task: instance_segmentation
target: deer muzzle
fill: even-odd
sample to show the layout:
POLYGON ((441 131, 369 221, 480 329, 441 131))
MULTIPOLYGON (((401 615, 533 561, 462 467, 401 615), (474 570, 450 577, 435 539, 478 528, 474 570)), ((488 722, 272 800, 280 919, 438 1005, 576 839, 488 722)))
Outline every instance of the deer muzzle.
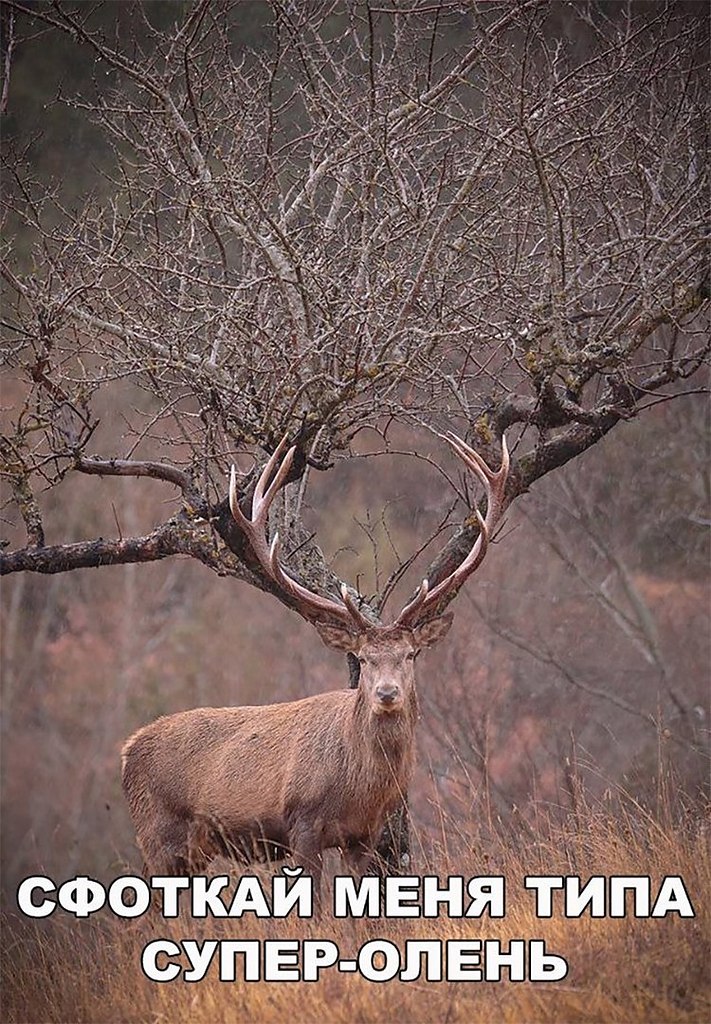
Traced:
POLYGON ((400 686, 394 683, 381 683, 375 689, 375 696, 380 706, 384 710, 397 710, 402 703, 402 692, 400 686))

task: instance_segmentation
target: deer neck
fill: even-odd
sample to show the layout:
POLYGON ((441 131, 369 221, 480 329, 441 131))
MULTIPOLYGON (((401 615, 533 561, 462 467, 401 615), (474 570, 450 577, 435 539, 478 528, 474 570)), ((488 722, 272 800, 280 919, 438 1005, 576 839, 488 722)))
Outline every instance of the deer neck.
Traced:
POLYGON ((375 714, 361 691, 357 690, 352 726, 355 749, 361 749, 366 758, 387 762, 391 769, 394 765, 411 758, 418 713, 417 697, 414 691, 402 711, 395 713, 375 714))

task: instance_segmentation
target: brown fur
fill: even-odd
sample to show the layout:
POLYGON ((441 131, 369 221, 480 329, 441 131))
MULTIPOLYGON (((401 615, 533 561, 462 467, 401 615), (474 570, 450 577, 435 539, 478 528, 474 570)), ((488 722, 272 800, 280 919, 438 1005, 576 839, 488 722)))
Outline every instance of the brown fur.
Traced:
POLYGON ((406 792, 413 765, 417 702, 414 680, 414 657, 420 647, 436 641, 447 629, 450 621, 443 618, 416 631, 382 630, 355 637, 334 626, 318 629, 328 645, 354 651, 362 663, 359 689, 335 691, 288 703, 250 707, 201 708, 163 717, 134 733, 122 750, 123 785, 149 874, 178 874, 202 872, 213 857, 221 852, 243 860, 279 858, 291 854, 295 862, 313 873, 317 893, 323 850, 338 846, 356 866, 363 866, 371 857, 387 815, 396 808, 406 792), (388 701, 382 688, 391 690, 388 701))

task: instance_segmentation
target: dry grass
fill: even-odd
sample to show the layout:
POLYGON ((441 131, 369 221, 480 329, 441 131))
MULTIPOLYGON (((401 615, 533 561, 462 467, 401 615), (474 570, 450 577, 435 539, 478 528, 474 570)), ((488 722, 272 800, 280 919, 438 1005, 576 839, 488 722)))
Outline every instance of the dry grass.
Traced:
POLYGON ((507 879, 507 917, 503 920, 333 920, 329 914, 321 922, 285 921, 143 920, 136 922, 109 920, 70 921, 65 917, 29 923, 7 915, 4 926, 3 1022, 49 1022, 237 1024, 392 1022, 427 1022, 471 1024, 478 1022, 705 1022, 711 1019, 708 894, 711 890, 711 858, 702 826, 662 825, 636 805, 614 813, 588 810, 562 826, 541 825, 524 840, 471 840, 456 858, 435 854, 425 870, 441 875, 505 874, 507 879), (390 982, 378 985, 329 968, 318 983, 221 983, 212 966, 203 982, 156 984, 142 976, 139 953, 154 937, 193 938, 334 938, 343 956, 352 955, 368 938, 385 938, 402 945, 407 938, 544 938, 549 951, 565 956, 571 968, 565 980, 552 984, 390 982), (682 919, 675 913, 663 919, 566 919, 556 912, 549 921, 535 918, 531 895, 523 890, 523 876, 537 874, 649 874, 655 891, 664 875, 682 875, 696 911, 696 919, 682 919))

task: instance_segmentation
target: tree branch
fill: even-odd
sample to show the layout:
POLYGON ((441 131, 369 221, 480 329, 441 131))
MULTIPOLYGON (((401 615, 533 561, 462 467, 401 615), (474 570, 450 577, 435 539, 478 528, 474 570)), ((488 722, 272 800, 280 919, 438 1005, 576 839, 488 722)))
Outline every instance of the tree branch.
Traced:
POLYGON ((223 574, 229 571, 217 556, 205 531, 198 533, 185 517, 177 517, 159 527, 147 536, 116 540, 98 540, 39 547, 34 546, 0 554, 0 576, 22 571, 52 574, 83 568, 97 568, 103 566, 156 561, 168 557, 181 554, 196 558, 215 570, 223 574))
POLYGON ((107 460, 80 457, 76 460, 74 468, 78 471, 88 475, 111 476, 125 476, 146 477, 166 481, 179 487, 192 512, 207 518, 209 514, 208 503, 198 490, 187 473, 169 464, 151 461, 140 461, 113 459, 107 460))

